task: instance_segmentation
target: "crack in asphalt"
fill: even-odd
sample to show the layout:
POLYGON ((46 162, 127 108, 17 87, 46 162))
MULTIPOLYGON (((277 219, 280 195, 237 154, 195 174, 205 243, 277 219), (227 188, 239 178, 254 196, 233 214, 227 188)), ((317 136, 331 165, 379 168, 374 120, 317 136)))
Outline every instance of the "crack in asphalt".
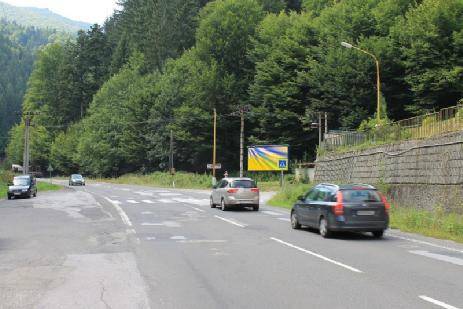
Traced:
POLYGON ((100 282, 101 288, 100 298, 101 302, 105 305, 107 309, 112 309, 112 308, 104 299, 104 295, 106 291, 104 284, 101 280, 100 282))

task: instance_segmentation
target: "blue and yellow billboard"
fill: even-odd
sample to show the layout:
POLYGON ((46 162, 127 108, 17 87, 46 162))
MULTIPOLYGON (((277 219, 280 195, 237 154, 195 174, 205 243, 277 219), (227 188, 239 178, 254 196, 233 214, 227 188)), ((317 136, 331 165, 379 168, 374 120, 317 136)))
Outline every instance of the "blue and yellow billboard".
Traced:
POLYGON ((267 146, 253 146, 248 148, 248 171, 288 171, 288 146, 278 145, 269 145, 267 146))

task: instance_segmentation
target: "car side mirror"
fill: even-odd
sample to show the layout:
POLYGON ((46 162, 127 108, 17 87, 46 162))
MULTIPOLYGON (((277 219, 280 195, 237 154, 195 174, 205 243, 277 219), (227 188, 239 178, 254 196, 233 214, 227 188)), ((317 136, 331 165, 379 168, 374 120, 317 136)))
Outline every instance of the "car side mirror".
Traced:
POLYGON ((304 196, 302 195, 301 195, 297 197, 298 202, 299 201, 303 201, 304 200, 304 196))

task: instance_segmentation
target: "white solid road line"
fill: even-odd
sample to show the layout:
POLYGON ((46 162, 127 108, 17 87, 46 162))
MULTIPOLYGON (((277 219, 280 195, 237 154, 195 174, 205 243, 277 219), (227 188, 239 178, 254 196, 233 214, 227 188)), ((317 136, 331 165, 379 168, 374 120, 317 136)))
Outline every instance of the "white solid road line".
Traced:
POLYGON ((409 251, 410 253, 423 256, 434 259, 450 263, 461 266, 463 266, 463 259, 458 258, 440 254, 432 253, 431 253, 427 251, 416 250, 412 250, 414 251, 409 251))
POLYGON ((155 202, 150 200, 142 200, 142 202, 149 204, 155 204, 155 202))
POLYGON ((279 239, 272 237, 269 238, 277 242, 300 251, 311 255, 321 259, 328 262, 332 263, 336 265, 357 273, 363 273, 363 272, 355 268, 339 262, 326 257, 322 255, 316 253, 297 246, 279 239))
POLYGON ((234 225, 239 227, 244 228, 247 226, 241 223, 239 223, 233 220, 222 217, 215 215, 214 217, 221 220, 234 225))
POLYGON ((445 246, 437 245, 436 244, 425 241, 415 239, 401 236, 390 233, 388 233, 385 235, 392 237, 400 239, 405 240, 412 242, 426 245, 442 249, 444 249, 455 252, 463 253, 463 250, 461 250, 445 246))
POLYGON ((131 226, 132 226, 132 223, 127 215, 120 206, 120 202, 118 201, 112 200, 106 197, 104 197, 105 199, 113 205, 120 216, 122 220, 126 225, 131 226))
POLYGON ((128 203, 133 204, 140 204, 140 202, 133 200, 127 200, 128 203))
POLYGON ((434 304, 443 308, 450 309, 460 309, 456 307, 445 303, 441 301, 436 300, 430 297, 424 295, 420 295, 419 298, 423 300, 434 304))

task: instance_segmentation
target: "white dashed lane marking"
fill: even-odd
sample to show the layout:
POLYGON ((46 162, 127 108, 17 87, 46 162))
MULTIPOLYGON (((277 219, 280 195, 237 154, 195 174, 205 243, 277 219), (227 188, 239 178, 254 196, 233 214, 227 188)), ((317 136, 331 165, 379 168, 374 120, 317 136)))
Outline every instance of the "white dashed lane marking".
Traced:
POLYGON ((143 203, 151 204, 155 204, 155 202, 151 200, 142 200, 143 203))
POLYGON ((159 193, 160 196, 182 196, 182 194, 178 193, 159 193))
POLYGON ((463 259, 440 254, 433 253, 426 251, 416 250, 412 250, 414 251, 409 251, 410 253, 423 256, 437 260, 446 262, 461 266, 463 266, 463 259))
POLYGON ((317 253, 308 250, 303 248, 284 241, 273 237, 270 237, 270 239, 275 241, 286 246, 293 248, 297 250, 308 254, 323 260, 331 263, 349 270, 358 273, 362 273, 362 271, 350 266, 334 260, 317 253))
POLYGON ((133 200, 127 200, 128 203, 133 204, 140 204, 140 202, 133 200))
POLYGON ((231 219, 229 219, 215 215, 214 217, 223 221, 239 227, 244 228, 247 226, 244 224, 231 219))
POLYGON ((446 309, 460 309, 456 307, 443 302, 432 298, 424 295, 422 295, 418 297, 423 300, 446 309))
POLYGON ((285 222, 289 222, 292 221, 288 218, 278 218, 278 220, 285 221, 285 222))

